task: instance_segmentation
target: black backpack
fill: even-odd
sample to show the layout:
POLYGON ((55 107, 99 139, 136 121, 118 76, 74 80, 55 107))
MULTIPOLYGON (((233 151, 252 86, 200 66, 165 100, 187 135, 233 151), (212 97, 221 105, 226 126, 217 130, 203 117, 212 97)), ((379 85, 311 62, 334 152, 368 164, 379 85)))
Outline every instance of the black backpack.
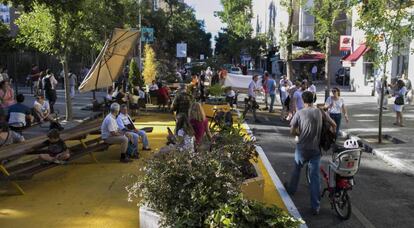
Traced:
POLYGON ((330 149, 333 144, 335 144, 336 140, 336 134, 330 130, 330 125, 327 119, 326 118, 326 113, 323 112, 325 111, 320 110, 320 111, 322 115, 322 127, 321 132, 320 143, 319 145, 322 150, 326 151, 330 149))
POLYGON ((52 86, 51 84, 50 77, 46 77, 48 78, 44 78, 44 84, 43 86, 44 90, 48 91, 52 90, 52 86))

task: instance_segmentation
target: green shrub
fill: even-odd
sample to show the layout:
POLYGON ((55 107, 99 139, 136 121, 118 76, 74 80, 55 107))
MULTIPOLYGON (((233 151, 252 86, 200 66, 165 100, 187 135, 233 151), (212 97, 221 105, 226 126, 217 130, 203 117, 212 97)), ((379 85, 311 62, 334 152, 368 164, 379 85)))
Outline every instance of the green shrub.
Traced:
POLYGON ((223 204, 219 209, 211 212, 209 217, 205 221, 205 226, 210 227, 242 228, 261 227, 274 227, 281 228, 300 227, 298 226, 304 222, 302 220, 298 220, 294 218, 286 212, 276 206, 267 206, 261 203, 254 201, 243 199, 241 195, 232 199, 227 203, 223 204))
POLYGON ((162 220, 162 226, 179 227, 201 227, 211 211, 218 209, 219 205, 225 203, 230 199, 236 196, 241 192, 240 188, 242 181, 241 175, 232 160, 223 154, 204 152, 193 153, 185 152, 174 151, 158 155, 146 162, 143 177, 138 183, 128 189, 131 196, 137 196, 139 193, 142 198, 142 203, 158 212, 161 216, 162 220))
POLYGON ((210 87, 208 90, 209 95, 216 97, 221 96, 224 94, 224 90, 222 86, 220 84, 216 84, 211 86, 210 87))

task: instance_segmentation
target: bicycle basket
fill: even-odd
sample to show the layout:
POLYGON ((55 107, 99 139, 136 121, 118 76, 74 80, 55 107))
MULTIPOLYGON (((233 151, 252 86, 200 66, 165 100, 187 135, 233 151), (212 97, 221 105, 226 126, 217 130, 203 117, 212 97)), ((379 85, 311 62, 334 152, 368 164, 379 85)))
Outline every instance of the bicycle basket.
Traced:
POLYGON ((355 175, 358 171, 360 164, 361 156, 362 152, 361 149, 353 149, 351 150, 346 150, 338 154, 331 163, 331 164, 333 168, 334 172, 343 177, 350 177, 355 175))

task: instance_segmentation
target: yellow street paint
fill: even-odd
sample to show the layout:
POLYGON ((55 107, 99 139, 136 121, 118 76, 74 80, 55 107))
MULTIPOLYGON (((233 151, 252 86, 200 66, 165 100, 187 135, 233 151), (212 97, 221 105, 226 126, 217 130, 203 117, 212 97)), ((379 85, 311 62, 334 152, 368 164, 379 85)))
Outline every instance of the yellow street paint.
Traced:
MULTIPOLYGON (((148 134, 153 151, 149 152, 139 150, 143 158, 128 164, 119 163, 119 146, 111 146, 107 151, 94 153, 99 163, 95 163, 90 156, 85 156, 68 164, 50 169, 36 175, 30 180, 18 182, 26 191, 26 195, 18 195, 11 186, 0 186, 0 227, 28 227, 32 228, 43 227, 100 227, 120 228, 137 227, 139 223, 138 209, 135 203, 128 202, 125 187, 132 182, 131 174, 139 175, 144 159, 148 157, 154 152, 166 144, 167 126, 173 129, 175 124, 172 115, 166 114, 147 115, 143 114, 137 119, 136 127, 154 127, 153 132, 148 134)), ((264 202, 268 204, 275 204, 285 209, 285 207, 270 177, 261 161, 257 163, 262 171, 265 180, 264 195, 264 202)), ((74 145, 80 141, 71 141, 68 145, 74 145)), ((94 138, 90 136, 87 140, 94 138)))

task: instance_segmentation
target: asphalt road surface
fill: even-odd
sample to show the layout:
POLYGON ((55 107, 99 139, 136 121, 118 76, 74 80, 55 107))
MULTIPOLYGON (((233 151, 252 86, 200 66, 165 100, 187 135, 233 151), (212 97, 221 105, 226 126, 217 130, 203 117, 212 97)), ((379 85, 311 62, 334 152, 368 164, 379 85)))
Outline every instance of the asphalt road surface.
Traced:
MULTIPOLYGON (((365 152, 362 157, 360 170, 355 177, 355 184, 354 188, 350 193, 353 209, 352 217, 346 221, 342 221, 336 216, 335 212, 331 207, 327 196, 322 198, 320 215, 312 216, 310 209, 310 196, 303 169, 298 191, 292 198, 292 199, 309 227, 414 227, 414 177, 402 173, 393 167, 373 155, 365 152)), ((252 117, 247 122, 258 140, 258 144, 262 147, 270 161, 275 171, 283 182, 288 181, 293 167, 293 159, 295 143, 293 137, 289 135, 289 127, 287 122, 281 120, 278 114, 271 114, 262 112, 257 114, 262 122, 258 124, 252 123, 252 117)), ((324 167, 332 156, 325 154, 321 163, 324 167)))

